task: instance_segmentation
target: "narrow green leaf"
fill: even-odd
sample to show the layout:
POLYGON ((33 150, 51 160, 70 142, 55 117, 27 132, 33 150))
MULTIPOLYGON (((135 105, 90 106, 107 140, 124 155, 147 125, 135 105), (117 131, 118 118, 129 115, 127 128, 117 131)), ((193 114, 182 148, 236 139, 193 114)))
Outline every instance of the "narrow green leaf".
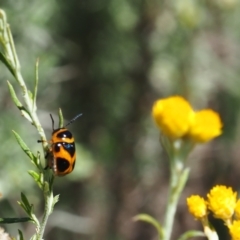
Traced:
POLYGON ((28 214, 31 213, 32 207, 32 206, 29 202, 27 198, 24 193, 21 192, 21 201, 22 203, 26 208, 28 214))
POLYGON ((41 174, 36 172, 32 170, 29 170, 28 172, 29 174, 34 180, 38 185, 40 189, 43 189, 42 179, 41 178, 41 174))
POLYGON ((21 222, 30 222, 31 220, 31 218, 27 217, 23 217, 25 218, 0 218, 0 223, 3 224, 9 224, 21 222))
POLYGON ((53 207, 59 200, 59 196, 61 195, 57 194, 59 195, 54 196, 53 201, 53 207))
POLYGON ((16 51, 12 35, 11 31, 10 26, 11 25, 7 24, 6 23, 5 28, 7 35, 6 39, 11 49, 12 50, 8 50, 8 52, 9 58, 14 68, 18 71, 19 71, 20 66, 16 52, 16 51))
POLYGON ((7 83, 9 88, 10 94, 12 98, 12 99, 16 105, 20 110, 24 109, 23 105, 22 104, 17 97, 14 89, 12 85, 8 80, 7 83))
POLYGON ((23 233, 22 234, 21 230, 18 229, 19 236, 19 240, 24 240, 23 233))
POLYGON ((34 205, 32 204, 31 203, 30 208, 31 218, 33 214, 34 216, 34 205))
POLYGON ((206 235, 201 231, 189 230, 191 231, 188 231, 181 235, 178 239, 179 240, 185 240, 195 237, 206 237, 206 235))
POLYGON ((21 112, 22 116, 26 118, 30 123, 32 123, 32 119, 30 114, 28 112, 24 106, 21 110, 19 107, 19 109, 21 112))
POLYGON ((32 176, 35 181, 38 182, 40 178, 40 174, 32 170, 29 170, 28 172, 30 176, 32 176))
POLYGON ((28 209, 26 207, 21 201, 17 201, 18 204, 22 207, 25 212, 29 215, 28 209))
POLYGON ((15 73, 14 69, 10 63, 7 59, 5 55, 1 52, 0 53, 0 61, 2 61, 14 77, 15 77, 15 73))
POLYGON ((38 227, 39 227, 39 222, 37 218, 34 213, 34 206, 32 203, 30 206, 29 215, 33 223, 38 227))
POLYGON ((12 132, 13 132, 16 139, 22 149, 31 160, 34 160, 36 158, 32 152, 30 150, 22 139, 16 132, 12 130, 12 132))
POLYGON ((40 225, 38 220, 36 216, 33 212, 33 208, 32 206, 32 210, 31 217, 33 222, 37 227, 38 229, 40 225))
POLYGON ((33 159, 31 159, 31 162, 39 169, 41 169, 41 167, 40 163, 38 159, 38 156, 33 155, 33 159))
POLYGON ((8 86, 10 93, 11 96, 13 101, 17 107, 21 112, 24 117, 29 121, 32 123, 31 115, 29 113, 19 100, 17 96, 13 87, 9 81, 7 81, 8 86))
POLYGON ((33 161, 34 161, 35 166, 37 166, 37 167, 42 174, 44 171, 45 167, 42 166, 41 161, 41 156, 39 150, 37 153, 37 156, 34 155, 34 157, 35 157, 33 161))
POLYGON ((36 164, 37 166, 41 166, 42 168, 40 160, 40 152, 38 150, 36 158, 36 164))
POLYGON ((140 215, 136 215, 133 219, 135 221, 140 221, 138 220, 143 221, 149 223, 155 227, 159 235, 160 239, 162 239, 163 235, 163 230, 161 224, 155 219, 151 216, 147 214, 138 214, 140 215))
POLYGON ((31 162, 37 167, 40 172, 43 172, 43 168, 40 161, 40 154, 41 153, 37 152, 37 156, 36 157, 33 153, 33 159, 31 159, 31 162))
POLYGON ((64 123, 62 122, 64 122, 63 117, 63 116, 61 108, 59 108, 58 117, 59 115, 59 128, 62 128, 64 123))
POLYGON ((0 20, 1 26, 0 24, 1 29, 0 27, 0 32, 3 32, 5 27, 7 23, 7 17, 5 12, 1 9, 0 10, 0 20))
POLYGON ((38 71, 39 63, 39 59, 36 60, 35 69, 35 81, 33 95, 33 107, 32 111, 35 112, 37 109, 36 104, 37 94, 38 86, 39 76, 38 71))

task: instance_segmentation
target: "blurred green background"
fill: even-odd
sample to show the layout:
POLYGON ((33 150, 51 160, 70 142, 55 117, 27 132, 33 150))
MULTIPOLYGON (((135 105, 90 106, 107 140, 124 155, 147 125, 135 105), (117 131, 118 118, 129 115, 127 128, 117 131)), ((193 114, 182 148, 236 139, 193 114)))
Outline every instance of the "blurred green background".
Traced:
MULTIPOLYGON (((0 7, 6 11, 16 45, 22 68, 23 75, 30 89, 34 86, 34 67, 36 59, 40 57, 40 79, 38 97, 38 115, 50 139, 51 129, 50 112, 57 119, 58 107, 62 108, 66 121, 80 113, 84 115, 68 128, 73 132, 77 145, 77 163, 73 173, 62 178, 56 178, 54 193, 60 195, 60 200, 49 220, 44 239, 119 240, 138 240, 157 239, 157 234, 154 228, 145 223, 134 223, 131 218, 139 213, 147 213, 162 221, 166 202, 169 175, 167 158, 158 141, 160 135, 151 118, 151 106, 156 99, 176 94, 186 97, 196 109, 209 107, 219 112, 224 123, 224 132, 221 137, 207 144, 197 146, 189 157, 188 163, 191 168, 190 178, 180 200, 174 226, 172 240, 185 231, 192 229, 201 229, 200 223, 192 219, 186 208, 186 197, 192 194, 205 194, 215 184, 231 185, 235 190, 239 190, 240 168, 239 150, 240 134, 239 116, 240 101, 240 3, 236 0, 214 0, 208 1, 182 0, 68 0, 29 1, 25 0, 1 0, 0 7)), ((43 197, 27 173, 33 166, 17 144, 11 131, 13 129, 19 133, 25 141, 35 152, 42 151, 37 141, 39 137, 35 129, 22 117, 9 96, 6 80, 10 80, 16 88, 16 84, 4 66, 0 63, 0 191, 3 195, 0 202, 0 217, 25 216, 16 202, 20 199, 20 192, 24 192, 35 206, 35 210, 40 218, 43 211, 43 197)), ((24 231, 27 240, 34 230, 31 223, 2 225, 12 236, 16 236, 18 228, 24 231)), ((221 234, 220 239, 229 239, 220 222, 213 222, 221 234)))

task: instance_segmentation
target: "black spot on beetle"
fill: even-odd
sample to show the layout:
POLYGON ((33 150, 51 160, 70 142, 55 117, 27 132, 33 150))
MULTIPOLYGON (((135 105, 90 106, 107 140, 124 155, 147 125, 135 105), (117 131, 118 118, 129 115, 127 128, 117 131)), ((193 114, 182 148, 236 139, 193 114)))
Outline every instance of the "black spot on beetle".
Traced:
POLYGON ((58 142, 54 144, 54 150, 55 152, 59 152, 60 150, 61 143, 58 143, 58 142))
POLYGON ((69 153, 71 157, 73 157, 75 153, 75 146, 74 142, 72 143, 70 143, 62 142, 62 145, 67 152, 69 153))
POLYGON ((59 172, 63 172, 67 170, 69 168, 70 164, 66 159, 58 157, 56 160, 57 168, 57 169, 59 172))
POLYGON ((62 138, 60 139, 64 138, 68 138, 71 139, 73 137, 70 131, 66 130, 64 131, 63 131, 57 134, 57 138, 62 138))

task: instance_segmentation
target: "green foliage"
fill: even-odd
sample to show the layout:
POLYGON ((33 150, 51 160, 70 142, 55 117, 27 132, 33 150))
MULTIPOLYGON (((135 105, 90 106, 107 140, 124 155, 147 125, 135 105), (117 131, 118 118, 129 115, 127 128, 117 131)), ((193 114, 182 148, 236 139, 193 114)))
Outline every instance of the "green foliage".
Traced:
POLYGON ((37 228, 41 227, 40 226, 39 222, 37 218, 33 212, 34 211, 33 206, 34 205, 30 204, 26 196, 22 193, 21 194, 21 201, 17 203, 24 209, 24 210, 30 218, 32 222, 36 225, 37 228))
POLYGON ((134 217, 134 221, 143 221, 148 223, 155 227, 158 233, 159 240, 160 239, 162 239, 163 235, 163 229, 160 223, 155 219, 151 216, 147 214, 140 214, 134 217))
POLYGON ((38 167, 40 162, 37 162, 37 157, 35 156, 34 155, 30 150, 25 143, 18 134, 14 131, 13 132, 14 134, 18 143, 22 149, 26 154, 33 162, 33 163, 37 163, 37 165, 38 167))
MULTIPOLYGON (((28 88, 22 76, 19 62, 9 25, 4 11, 0 9, 0 43, 3 50, 1 54, 2 58, 1 59, 3 63, 12 73, 17 82, 22 93, 24 104, 20 102, 12 85, 8 81, 9 90, 13 101, 23 115, 31 124, 35 126, 41 138, 45 152, 49 151, 44 131, 39 121, 36 111, 36 100, 38 85, 38 60, 36 64, 35 75, 35 85, 33 94, 28 88)), ((40 161, 40 154, 38 153, 35 155, 26 144, 20 136, 20 135, 13 131, 14 134, 18 143, 27 156, 28 156, 39 172, 30 170, 29 174, 37 184, 43 192, 45 203, 45 208, 42 220, 39 221, 34 212, 34 205, 30 203, 25 194, 21 193, 21 199, 18 203, 29 217, 29 219, 24 218, 24 221, 30 221, 34 223, 36 227, 36 233, 30 238, 36 240, 41 240, 43 236, 47 220, 60 196, 53 196, 53 182, 54 176, 43 168, 40 161)), ((16 219, 2 219, 1 223, 10 223, 23 222, 23 218, 16 219)), ((19 230, 20 238, 24 239, 22 234, 19 230)))

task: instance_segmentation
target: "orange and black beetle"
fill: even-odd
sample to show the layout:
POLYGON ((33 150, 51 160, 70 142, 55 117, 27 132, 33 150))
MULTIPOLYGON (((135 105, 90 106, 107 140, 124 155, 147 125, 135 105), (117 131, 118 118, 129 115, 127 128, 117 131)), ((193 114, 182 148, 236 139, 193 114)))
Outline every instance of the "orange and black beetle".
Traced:
POLYGON ((46 168, 50 168, 53 169, 53 172, 55 176, 63 176, 72 172, 74 168, 76 159, 76 153, 74 139, 72 134, 66 127, 72 123, 79 117, 83 114, 79 114, 63 127, 62 128, 54 129, 54 120, 51 114, 50 115, 52 122, 52 127, 53 131, 52 133, 52 137, 50 141, 51 146, 45 157, 47 161, 47 165, 46 168))

